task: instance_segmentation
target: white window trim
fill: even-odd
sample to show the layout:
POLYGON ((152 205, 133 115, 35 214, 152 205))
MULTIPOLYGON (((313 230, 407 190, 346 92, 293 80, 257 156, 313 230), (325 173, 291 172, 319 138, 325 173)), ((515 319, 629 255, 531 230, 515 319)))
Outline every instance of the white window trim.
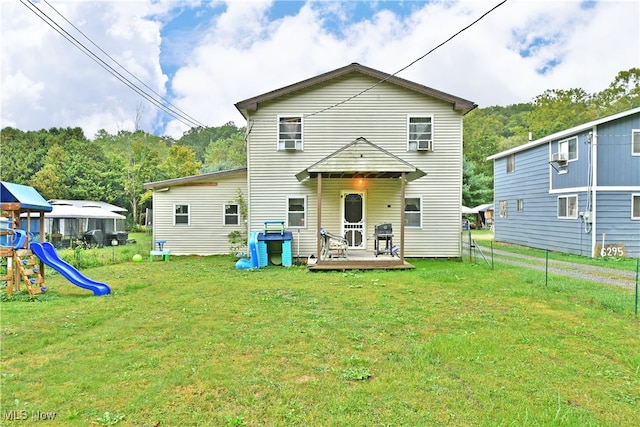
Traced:
POLYGON ((416 149, 411 149, 410 146, 411 140, 409 139, 410 135, 410 127, 412 118, 429 118, 431 121, 431 142, 432 146, 435 139, 435 129, 434 114, 408 114, 407 117, 406 135, 407 143, 407 152, 417 152, 417 142, 416 145, 416 149))
POLYGON ((524 199, 517 199, 516 202, 516 212, 523 212, 524 210, 524 199))
POLYGON ((308 224, 308 212, 307 195, 287 195, 285 200, 286 218, 286 228, 299 229, 306 229, 308 224), (303 209, 304 217, 304 225, 294 225, 289 223, 289 199, 304 199, 304 211, 303 209))
POLYGON ((557 197, 557 201, 556 210, 557 218, 560 219, 565 220, 578 219, 578 214, 579 208, 578 204, 579 202, 578 195, 576 194, 569 194, 567 195, 560 195, 557 197), (562 198, 567 199, 567 210, 569 206, 568 201, 569 198, 575 198, 576 203, 575 204, 575 211, 573 216, 559 216, 558 213, 559 200, 562 198))
MULTIPOLYGON (((405 195, 405 206, 403 211, 405 223, 405 228, 420 229, 422 229, 423 225, 423 198, 420 194, 420 196, 413 196, 409 195, 409 196, 405 195), (406 199, 419 199, 419 225, 407 225, 406 220, 406 199)), ((413 213, 415 212, 410 212, 413 213)))
MULTIPOLYGON (((631 219, 634 220, 640 220, 640 216, 635 216, 634 215, 633 210, 634 202, 634 198, 639 198, 640 200, 640 193, 634 193, 636 194, 631 194, 631 219)), ((640 211, 639 214, 640 215, 640 211)))
POLYGON ((634 156, 640 156, 640 151, 636 152, 634 150, 634 138, 636 134, 637 134, 640 139, 640 129, 632 129, 631 134, 631 155, 634 156))
POLYGON ((276 146, 276 151, 291 151, 293 152, 298 151, 304 151, 304 115, 300 114, 279 114, 277 115, 277 119, 276 146), (300 118, 301 126, 300 136, 301 136, 299 145, 296 141, 296 150, 288 150, 284 148, 284 143, 281 147, 280 128, 280 120, 283 118, 300 118))
POLYGON ((238 203, 223 203, 223 208, 222 212, 223 216, 222 220, 223 226, 230 227, 235 227, 239 226, 241 221, 240 214, 240 207, 238 203), (227 217, 226 208, 229 206, 236 206, 237 208, 237 212, 236 217, 237 215, 238 223, 236 224, 228 224, 226 221, 227 217))
POLYGON ((562 151, 561 150, 561 145, 562 143, 566 143, 567 147, 567 152, 566 150, 567 158, 567 162, 570 162, 577 161, 579 157, 579 143, 578 145, 579 140, 577 136, 573 136, 573 137, 563 139, 558 141, 558 152, 564 152, 562 151), (569 142, 574 139, 575 139, 576 143, 576 157, 573 159, 569 159, 569 142))
MULTIPOLYGON (((183 226, 190 226, 191 222, 190 218, 191 216, 191 212, 190 203, 174 203, 173 206, 173 225, 182 227, 183 226), (187 222, 186 224, 182 223, 177 223, 176 220, 177 215, 176 212, 176 207, 178 206, 187 206, 187 222)), ((185 216, 181 214, 180 216, 185 216)))

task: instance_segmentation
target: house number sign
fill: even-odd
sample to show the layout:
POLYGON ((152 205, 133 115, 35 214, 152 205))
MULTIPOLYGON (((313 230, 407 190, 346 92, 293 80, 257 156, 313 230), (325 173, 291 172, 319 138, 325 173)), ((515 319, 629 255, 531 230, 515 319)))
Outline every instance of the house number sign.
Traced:
POLYGON ((612 257, 623 258, 626 256, 626 252, 624 244, 606 244, 602 245, 597 243, 596 248, 596 253, 603 257, 612 257))

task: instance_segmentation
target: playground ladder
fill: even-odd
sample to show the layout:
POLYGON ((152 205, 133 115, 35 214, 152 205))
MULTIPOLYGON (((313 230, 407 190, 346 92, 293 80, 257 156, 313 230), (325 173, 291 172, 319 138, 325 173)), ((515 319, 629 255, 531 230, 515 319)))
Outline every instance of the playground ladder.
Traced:
POLYGON ((44 279, 39 269, 36 267, 37 261, 31 250, 25 249, 20 249, 15 251, 17 259, 16 266, 17 264, 17 269, 31 296, 42 293, 44 285, 44 279))

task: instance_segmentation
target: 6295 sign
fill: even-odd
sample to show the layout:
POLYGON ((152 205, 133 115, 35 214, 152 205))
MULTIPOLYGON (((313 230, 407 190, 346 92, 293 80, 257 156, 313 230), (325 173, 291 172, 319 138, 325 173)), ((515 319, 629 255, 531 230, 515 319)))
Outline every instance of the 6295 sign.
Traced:
POLYGON ((624 244, 604 244, 606 245, 596 244, 596 254, 598 254, 602 257, 612 257, 623 258, 626 256, 626 252, 624 244))

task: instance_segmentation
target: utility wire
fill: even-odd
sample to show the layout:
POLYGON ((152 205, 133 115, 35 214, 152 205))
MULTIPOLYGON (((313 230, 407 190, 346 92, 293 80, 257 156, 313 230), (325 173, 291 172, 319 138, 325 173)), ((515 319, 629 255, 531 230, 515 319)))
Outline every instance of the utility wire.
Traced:
POLYGON ((501 6, 505 4, 508 0, 504 0, 499 3, 487 11, 478 18, 430 50, 421 56, 399 70, 360 92, 344 100, 316 112, 305 115, 305 117, 313 116, 334 108, 347 102, 371 90, 415 64, 446 44, 459 35, 476 24, 481 20, 501 6))
POLYGON ((36 6, 28 1, 20 0, 20 2, 39 18, 61 35, 91 59, 131 89, 172 117, 189 127, 200 126, 198 122, 193 122, 187 118, 183 117, 161 103, 136 85, 108 64, 70 34, 36 6))
POLYGON ((68 23, 88 40, 92 44, 105 55, 132 77, 148 89, 168 105, 174 107, 169 109, 180 115, 184 118, 200 126, 204 127, 205 125, 198 121, 188 114, 174 105, 167 99, 158 93, 141 80, 136 76, 130 72, 115 59, 94 42, 85 34, 50 4, 45 0, 42 1, 46 4, 68 23))
POLYGON ((166 98, 157 92, 136 76, 129 71, 121 64, 92 40, 52 5, 46 0, 42 1, 49 6, 53 10, 63 19, 77 31, 87 40, 101 52, 110 59, 129 75, 140 83, 163 101, 167 105, 171 106, 170 110, 174 111, 177 114, 195 124, 202 127, 207 127, 173 104, 166 98))

